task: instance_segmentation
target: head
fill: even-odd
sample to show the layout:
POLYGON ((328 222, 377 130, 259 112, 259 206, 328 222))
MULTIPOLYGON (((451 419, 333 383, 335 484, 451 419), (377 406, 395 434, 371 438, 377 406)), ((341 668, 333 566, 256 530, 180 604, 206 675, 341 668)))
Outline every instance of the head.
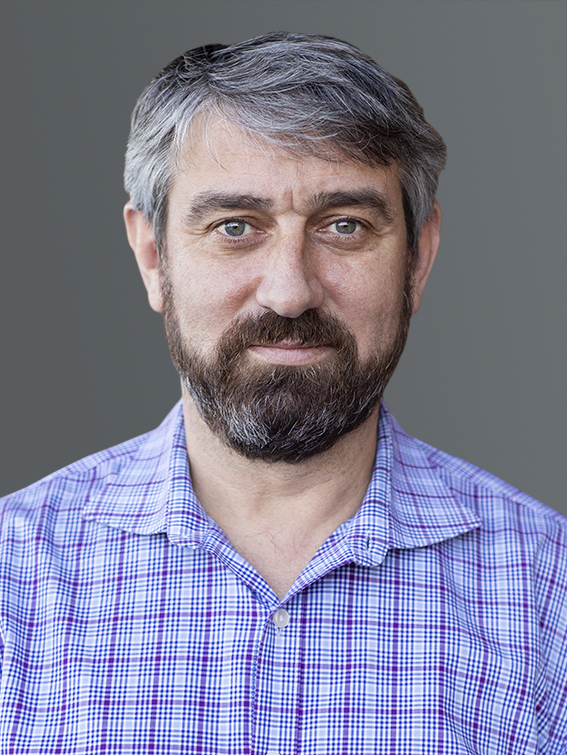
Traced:
POLYGON ((330 37, 273 32, 232 46, 210 45, 188 51, 171 62, 152 80, 140 96, 134 110, 125 163, 125 186, 132 204, 153 226, 158 250, 162 247, 167 220, 169 193, 181 159, 187 134, 195 120, 202 114, 224 118, 271 144, 281 146, 298 156, 312 155, 333 160, 339 154, 345 159, 369 165, 398 166, 409 247, 415 255, 422 226, 431 215, 439 176, 445 164, 446 150, 443 140, 424 118, 423 110, 404 82, 390 75, 369 57, 352 45, 330 37))
POLYGON ((126 213, 128 231, 154 308, 164 314, 171 354, 185 386, 208 426, 242 455, 266 461, 298 462, 324 451, 371 416, 404 348, 411 313, 416 310, 435 254, 439 215, 433 199, 445 156, 443 141, 424 119, 422 111, 406 86, 353 47, 337 40, 307 35, 272 34, 230 47, 212 46, 191 51, 172 62, 147 87, 136 106, 126 160, 125 183, 131 197, 126 213))

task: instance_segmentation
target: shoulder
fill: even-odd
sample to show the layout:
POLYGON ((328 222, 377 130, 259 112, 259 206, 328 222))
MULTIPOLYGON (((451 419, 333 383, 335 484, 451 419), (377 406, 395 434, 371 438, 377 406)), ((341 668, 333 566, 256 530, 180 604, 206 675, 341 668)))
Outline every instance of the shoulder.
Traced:
POLYGON ((14 523, 24 520, 30 524, 44 519, 80 510, 88 496, 99 487, 103 487, 109 477, 119 474, 122 468, 130 463, 141 447, 152 434, 147 433, 123 443, 96 453, 75 462, 22 489, 0 499, 0 531, 4 536, 14 523))
POLYGON ((560 531, 567 535, 567 517, 498 477, 462 459, 451 455, 407 434, 392 417, 391 418, 399 462, 407 466, 422 467, 426 465, 450 490, 454 497, 464 501, 474 509, 484 522, 503 523, 511 518, 525 527, 531 526, 537 530, 545 530, 549 528, 560 531))
POLYGON ((490 473, 470 463, 422 443, 431 462, 455 494, 468 498, 485 521, 490 519, 497 526, 499 522, 514 522, 520 530, 543 531, 553 530, 567 535, 567 518, 562 514, 510 484, 490 473))
POLYGON ((427 504, 427 510, 421 511, 423 520, 435 510, 450 521, 464 511, 476 519, 478 526, 468 540, 475 553, 474 557, 490 563, 530 564, 531 573, 561 584, 567 596, 567 518, 538 500, 483 469, 414 438, 405 433, 392 416, 388 415, 392 435, 394 466, 398 471, 397 477, 412 494, 412 500, 407 502, 407 507, 413 509, 421 494, 427 504))
POLYGON ((160 426, 149 432, 79 460, 57 471, 29 486, 0 499, 0 537, 5 538, 13 535, 14 527, 24 527, 28 533, 41 531, 47 527, 52 531, 66 529, 68 533, 81 520, 81 511, 87 502, 110 485, 132 487, 139 481, 151 481, 163 474, 162 466, 167 465, 172 433, 182 417, 180 404, 177 404, 160 426))

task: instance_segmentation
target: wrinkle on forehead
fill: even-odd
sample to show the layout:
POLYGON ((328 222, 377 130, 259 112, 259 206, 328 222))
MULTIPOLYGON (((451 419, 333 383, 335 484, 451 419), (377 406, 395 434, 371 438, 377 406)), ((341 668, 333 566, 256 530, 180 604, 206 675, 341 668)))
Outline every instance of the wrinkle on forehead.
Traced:
MULTIPOLYGON (((203 214, 208 194, 223 197, 251 196, 257 204, 270 202, 280 212, 298 212, 302 214, 317 211, 317 205, 358 206, 375 209, 388 224, 397 213, 395 208, 399 201, 389 189, 393 180, 401 192, 397 166, 372 166, 347 158, 336 150, 332 159, 323 159, 312 154, 298 154, 243 128, 229 119, 204 111, 195 120, 185 139, 182 160, 172 188, 175 193, 175 185, 183 174, 192 185, 191 193, 201 206, 195 207, 194 216, 203 214), (337 198, 334 203, 329 200, 334 194, 337 198), (345 196, 345 201, 338 201, 341 194, 345 196)), ((225 204, 226 209, 238 209, 232 201, 225 204)), ((245 209, 250 202, 240 208, 245 209)))

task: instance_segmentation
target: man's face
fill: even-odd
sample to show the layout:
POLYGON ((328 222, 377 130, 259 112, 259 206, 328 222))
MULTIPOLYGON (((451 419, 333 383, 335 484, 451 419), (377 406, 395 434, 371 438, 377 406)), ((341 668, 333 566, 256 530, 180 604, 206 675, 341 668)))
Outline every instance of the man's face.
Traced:
POLYGON ((393 169, 309 157, 297 158, 285 150, 260 143, 232 124, 212 119, 205 132, 196 128, 187 140, 186 152, 170 193, 166 243, 160 273, 160 295, 149 293, 153 307, 164 312, 167 336, 174 362, 207 424, 231 446, 249 458, 297 462, 328 449, 339 438, 365 421, 375 410, 404 346, 411 314, 412 278, 399 179, 393 169))

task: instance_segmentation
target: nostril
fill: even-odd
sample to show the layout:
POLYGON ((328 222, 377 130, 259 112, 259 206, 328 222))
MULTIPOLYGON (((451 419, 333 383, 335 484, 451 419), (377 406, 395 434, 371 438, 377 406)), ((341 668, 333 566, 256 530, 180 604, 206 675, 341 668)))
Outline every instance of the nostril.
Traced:
POLYGON ((256 294, 257 303, 261 306, 272 310, 284 317, 297 317, 307 310, 320 307, 323 299, 323 288, 319 280, 301 264, 283 266, 280 259, 280 264, 269 268, 258 287, 256 294))

